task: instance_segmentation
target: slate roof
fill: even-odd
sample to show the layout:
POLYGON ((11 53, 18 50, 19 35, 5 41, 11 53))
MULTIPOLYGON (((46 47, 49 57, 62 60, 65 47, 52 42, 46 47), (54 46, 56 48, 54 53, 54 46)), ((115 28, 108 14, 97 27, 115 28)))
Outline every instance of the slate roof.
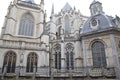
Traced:
POLYGON ((99 1, 95 0, 91 3, 93 4, 98 3, 101 3, 99 1))
POLYGON ((63 13, 65 11, 69 11, 73 8, 68 4, 70 3, 66 3, 66 4, 62 9, 63 13))
POLYGON ((89 33, 102 30, 113 27, 116 27, 117 26, 113 20, 114 20, 114 18, 110 16, 103 14, 100 14, 92 16, 89 18, 88 19, 84 24, 82 27, 81 34, 89 33), (98 27, 96 28, 98 29, 92 29, 90 23, 91 19, 94 19, 92 18, 98 19, 99 23, 98 27))
POLYGON ((24 0, 29 3, 34 3, 34 0, 24 0))

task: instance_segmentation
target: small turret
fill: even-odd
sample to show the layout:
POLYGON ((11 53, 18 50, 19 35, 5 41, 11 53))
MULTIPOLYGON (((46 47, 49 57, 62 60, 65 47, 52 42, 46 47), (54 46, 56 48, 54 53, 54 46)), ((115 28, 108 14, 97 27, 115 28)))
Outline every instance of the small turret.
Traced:
POLYGON ((44 10, 44 0, 41 0, 40 5, 42 10, 44 10))
POLYGON ((46 23, 47 14, 45 9, 44 18, 44 23, 46 23))
POLYGON ((90 7, 90 11, 92 16, 95 15, 100 14, 104 14, 102 6, 102 5, 103 4, 98 1, 94 0, 91 4, 90 7))

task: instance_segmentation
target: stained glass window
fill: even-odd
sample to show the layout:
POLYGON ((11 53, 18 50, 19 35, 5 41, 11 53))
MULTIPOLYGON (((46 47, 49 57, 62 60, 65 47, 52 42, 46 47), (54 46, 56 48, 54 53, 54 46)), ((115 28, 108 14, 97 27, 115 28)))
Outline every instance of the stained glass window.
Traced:
POLYGON ((58 45, 56 45, 55 50, 55 68, 57 69, 61 69, 61 47, 58 43, 58 45))
POLYGON ((66 65, 67 69, 71 69, 69 68, 74 69, 74 55, 73 51, 74 49, 73 44, 69 43, 66 45, 66 65))
POLYGON ((5 55, 3 65, 3 70, 4 70, 6 66, 7 73, 15 73, 16 61, 16 56, 15 52, 11 51, 10 51, 5 55))
POLYGON ((33 17, 29 14, 27 14, 23 16, 20 21, 19 30, 18 35, 29 36, 33 36, 34 26, 34 21, 33 17))
POLYGON ((70 21, 69 23, 69 17, 67 16, 65 16, 65 33, 67 34, 71 32, 70 29, 70 23, 69 25, 70 21))
POLYGON ((34 53, 31 53, 28 55, 27 62, 26 72, 34 72, 34 69, 35 67, 37 72, 37 66, 38 58, 37 54, 33 52, 34 53))
POLYGON ((93 43, 92 46, 92 50, 93 62, 93 66, 96 67, 106 67, 107 63, 106 65, 106 58, 105 51, 105 47, 103 43, 99 41, 97 41, 93 43))

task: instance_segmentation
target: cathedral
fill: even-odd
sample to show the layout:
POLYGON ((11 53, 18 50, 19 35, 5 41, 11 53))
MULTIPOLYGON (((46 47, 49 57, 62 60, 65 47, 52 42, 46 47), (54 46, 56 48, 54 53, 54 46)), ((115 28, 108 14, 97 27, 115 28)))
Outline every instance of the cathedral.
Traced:
POLYGON ((47 15, 46 11, 44 9, 44 0, 40 0, 40 4, 36 4, 33 0, 14 0, 10 4, 8 8, 7 14, 6 14, 3 26, 1 30, 0 43, 0 80, 120 80, 120 19, 116 14, 116 18, 105 14, 103 10, 102 3, 96 0, 91 3, 89 8, 92 15, 88 17, 83 15, 80 11, 73 8, 67 3, 63 7, 58 14, 54 13, 54 4, 52 7, 50 19, 49 21, 46 21, 47 15))

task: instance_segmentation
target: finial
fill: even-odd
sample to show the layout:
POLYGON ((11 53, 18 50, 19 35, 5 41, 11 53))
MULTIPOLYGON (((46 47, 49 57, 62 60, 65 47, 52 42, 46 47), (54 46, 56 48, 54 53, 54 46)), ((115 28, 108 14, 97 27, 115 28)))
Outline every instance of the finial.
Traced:
POLYGON ((76 10, 76 7, 74 5, 74 10, 76 10))
POLYGON ((12 5, 12 1, 11 0, 10 5, 12 5))
POLYGON ((44 4, 44 0, 41 0, 41 4, 44 4))
POLYGON ((44 18, 44 22, 46 22, 47 14, 45 9, 44 18))

